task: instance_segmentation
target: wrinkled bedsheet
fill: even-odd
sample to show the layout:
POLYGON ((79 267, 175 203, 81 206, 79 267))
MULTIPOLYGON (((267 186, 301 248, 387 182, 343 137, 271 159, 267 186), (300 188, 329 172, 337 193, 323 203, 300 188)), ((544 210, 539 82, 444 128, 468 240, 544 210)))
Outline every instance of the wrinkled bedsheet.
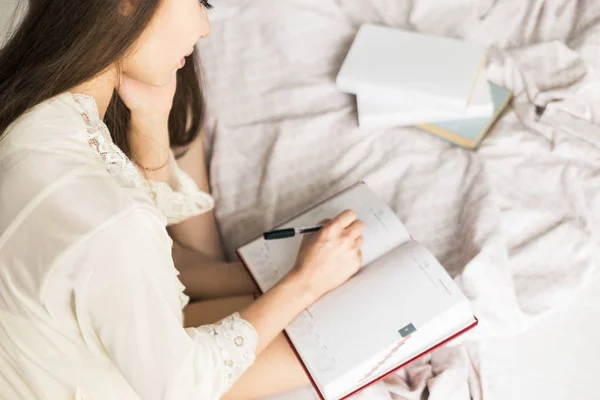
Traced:
POLYGON ((480 327, 453 345, 439 350, 363 393, 362 398, 401 399, 494 399, 493 382, 501 377, 486 376, 486 361, 479 349, 484 340, 516 336, 567 303, 597 274, 600 257, 600 37, 600 3, 596 1, 442 0, 219 0, 211 13, 212 35, 200 44, 211 117, 207 131, 211 187, 217 202, 216 215, 231 258, 236 247, 278 223, 359 180, 364 180, 404 221, 413 238, 427 246, 454 277, 470 300, 480 327), (337 91, 334 79, 360 25, 366 21, 481 42, 488 46, 487 79, 515 91, 513 106, 503 115, 477 152, 463 150, 415 128, 357 129, 355 97, 337 91))

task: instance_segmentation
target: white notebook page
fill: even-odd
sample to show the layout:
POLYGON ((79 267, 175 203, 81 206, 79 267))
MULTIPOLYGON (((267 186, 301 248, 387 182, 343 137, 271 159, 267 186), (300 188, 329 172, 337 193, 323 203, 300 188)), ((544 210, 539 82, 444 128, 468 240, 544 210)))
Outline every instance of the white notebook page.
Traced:
MULTIPOLYGON (((320 221, 327 218, 333 218, 346 209, 350 209, 356 212, 359 219, 365 223, 364 238, 364 243, 362 247, 363 257, 363 265, 367 265, 375 259, 401 244, 411 239, 402 223, 389 207, 384 203, 363 183, 358 183, 340 194, 277 228, 290 227, 302 227, 315 225, 320 221)), ((239 249, 239 253, 251 270, 260 288, 263 292, 268 290, 289 272, 294 265, 302 238, 298 236, 287 239, 266 241, 261 237, 239 249)))
MULTIPOLYGON (((374 356, 388 351, 403 339, 399 331, 410 324, 414 326, 418 335, 419 330, 456 305, 467 300, 445 270, 423 246, 415 242, 408 242, 372 263, 341 287, 329 293, 301 314, 286 330, 301 356, 318 381, 324 386, 353 371, 347 384, 356 383, 381 360, 374 356)), ((404 346, 409 350, 406 354, 417 354, 425 349, 411 345, 411 337, 404 346)), ((439 332, 442 336, 453 332, 439 332)))

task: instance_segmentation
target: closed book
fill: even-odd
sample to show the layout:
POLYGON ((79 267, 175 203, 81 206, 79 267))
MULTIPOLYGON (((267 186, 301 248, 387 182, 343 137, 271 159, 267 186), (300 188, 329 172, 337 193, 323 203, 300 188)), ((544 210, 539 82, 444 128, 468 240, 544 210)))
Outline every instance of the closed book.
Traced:
POLYGON ((387 99, 397 99, 401 101, 429 102, 452 111, 464 111, 471 102, 478 77, 485 64, 485 47, 481 44, 450 38, 419 33, 376 25, 368 23, 361 26, 336 78, 337 85, 342 91, 371 97, 383 96, 387 99))
POLYGON ((380 127, 403 126, 408 126, 426 123, 432 123, 453 120, 457 121, 478 118, 490 118, 494 113, 494 105, 492 99, 490 86, 483 71, 479 76, 471 102, 464 111, 451 111, 427 102, 419 102, 408 99, 401 101, 397 99, 390 99, 382 95, 374 97, 357 93, 357 105, 358 121, 360 128, 368 129, 380 127))

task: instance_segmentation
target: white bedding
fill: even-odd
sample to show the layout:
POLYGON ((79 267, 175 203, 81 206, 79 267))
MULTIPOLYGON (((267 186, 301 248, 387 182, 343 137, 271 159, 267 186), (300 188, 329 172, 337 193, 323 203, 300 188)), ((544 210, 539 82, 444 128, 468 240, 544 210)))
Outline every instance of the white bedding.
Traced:
MULTIPOLYGON (((598 78, 600 63, 600 4, 595 0, 578 1, 468 0, 369 0, 219 0, 212 15, 212 36, 201 44, 212 115, 210 172, 213 192, 217 200, 217 216, 230 256, 237 246, 320 199, 362 179, 393 207, 415 238, 428 246, 455 277, 470 300, 481 325, 461 346, 448 347, 395 375, 365 397, 373 398, 419 399, 428 394, 430 399, 490 399, 525 398, 519 384, 544 379, 535 373, 517 377, 529 360, 562 369, 573 354, 550 341, 552 330, 542 324, 527 332, 536 323, 562 309, 597 275, 600 255, 600 85, 598 78), (502 117, 477 153, 463 150, 413 128, 376 129, 366 132, 357 130, 354 97, 337 92, 333 80, 358 28, 362 22, 373 22, 438 34, 462 37, 490 45, 488 79, 515 91, 514 107, 502 117), (546 108, 538 119, 535 106, 546 108), (543 352, 543 343, 553 347, 543 352), (537 345, 536 354, 526 354, 537 345)), ((567 322, 585 331, 599 332, 600 324, 593 319, 567 322)), ((585 353, 600 356, 600 345, 587 336, 585 353)), ((546 394, 535 398, 557 398, 556 379, 549 379, 546 394)), ((584 382, 565 386, 570 394, 583 394, 575 386, 584 382)), ((583 366, 583 358, 571 368, 583 366)))
POLYGON ((550 317, 545 319, 529 331, 515 338, 484 341, 479 347, 482 373, 482 378, 486 380, 485 385, 490 389, 486 391, 486 399, 503 400, 507 399, 582 400, 600 400, 600 392, 598 388, 598 360, 600 360, 600 345, 598 341, 600 334, 600 279, 596 279, 573 301, 567 307, 563 307, 550 317))

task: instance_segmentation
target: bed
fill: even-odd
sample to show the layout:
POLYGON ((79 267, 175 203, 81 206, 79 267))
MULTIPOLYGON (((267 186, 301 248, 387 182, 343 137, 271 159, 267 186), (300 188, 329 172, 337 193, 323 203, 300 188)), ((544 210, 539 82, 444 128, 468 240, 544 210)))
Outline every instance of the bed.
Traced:
MULTIPOLYGON (((402 399, 600 399, 594 388, 600 356, 600 321, 600 284, 598 268, 600 257, 600 51, 600 4, 595 0, 568 1, 478 0, 406 0, 220 0, 211 14, 212 35, 200 44, 211 117, 207 129, 211 186, 217 202, 216 215, 231 258, 236 247, 282 220, 361 179, 393 207, 414 237, 431 249, 468 296, 481 323, 476 331, 453 346, 443 348, 363 393, 361 398, 402 399), (477 41, 488 46, 488 79, 515 92, 512 108, 505 112, 477 152, 460 149, 415 128, 357 129, 355 99, 335 89, 335 76, 357 30, 364 21, 477 41)), ((310 393, 301 390, 287 399, 311 399, 310 393)))

